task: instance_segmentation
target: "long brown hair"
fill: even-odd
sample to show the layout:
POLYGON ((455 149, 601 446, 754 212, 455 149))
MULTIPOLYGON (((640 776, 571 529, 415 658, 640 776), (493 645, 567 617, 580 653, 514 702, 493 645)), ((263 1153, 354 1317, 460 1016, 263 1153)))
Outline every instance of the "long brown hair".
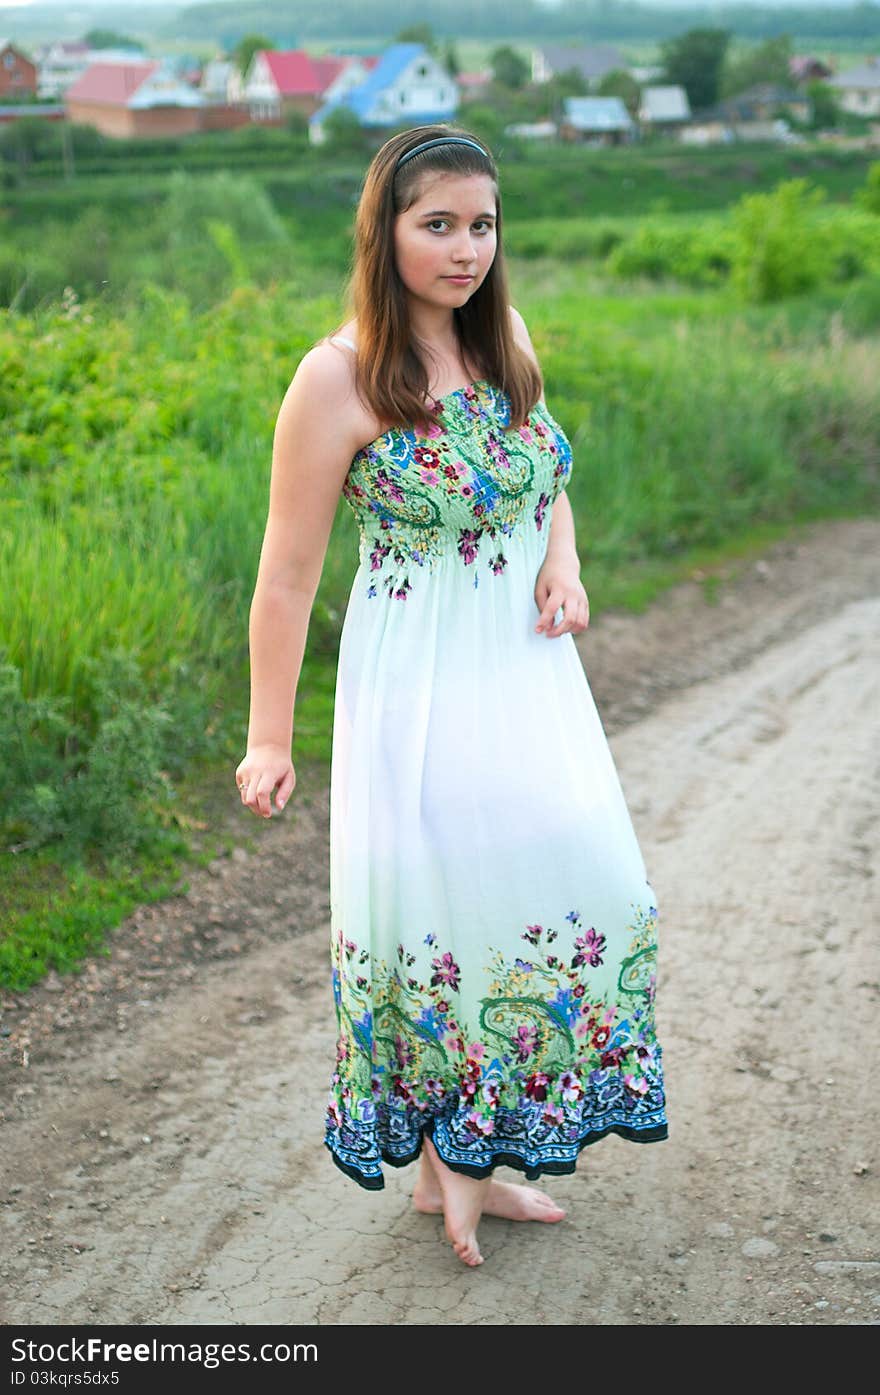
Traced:
POLYGON ((457 175, 486 174, 493 181, 496 212, 496 250, 493 262, 480 286, 463 306, 453 309, 454 326, 462 355, 478 364, 485 379, 510 397, 509 429, 522 426, 544 390, 541 373, 514 339, 502 231, 502 212, 497 169, 492 155, 461 144, 441 144, 412 157, 396 172, 399 156, 426 140, 449 135, 466 136, 484 148, 486 144, 459 126, 439 124, 413 128, 392 136, 376 153, 366 174, 357 210, 352 267, 344 293, 349 313, 356 315, 358 328, 357 389, 361 398, 384 424, 404 427, 429 425, 427 369, 414 350, 405 286, 397 270, 394 241, 395 217, 416 202, 424 174, 440 172, 457 175))

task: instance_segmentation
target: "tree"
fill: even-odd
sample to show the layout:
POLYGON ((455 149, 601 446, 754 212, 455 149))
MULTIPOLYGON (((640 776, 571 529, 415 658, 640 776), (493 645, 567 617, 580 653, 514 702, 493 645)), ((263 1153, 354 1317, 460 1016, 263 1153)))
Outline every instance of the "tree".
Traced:
POLYGON ((35 161, 55 153, 58 140, 57 123, 48 121, 38 116, 24 116, 0 127, 0 155, 4 160, 17 163, 21 169, 26 169, 35 161))
POLYGON ((246 74, 255 53, 261 50, 274 50, 275 46, 274 42, 263 35, 255 34, 244 35, 232 52, 232 59, 236 64, 242 76, 246 74))
POLYGON ((661 45, 661 60, 664 72, 660 82, 684 87, 692 108, 696 110, 714 105, 718 101, 720 73, 732 35, 728 30, 695 28, 661 45))
POLYGON ((524 106, 528 102, 529 109, 528 114, 516 115, 511 119, 536 121, 547 120, 558 122, 562 119, 564 110, 563 101, 569 97, 589 95, 589 85, 578 69, 573 68, 553 75, 546 82, 530 84, 521 92, 520 100, 524 106))
POLYGON ((453 77, 457 77, 461 71, 461 65, 453 41, 449 40, 446 44, 442 64, 446 71, 453 77))
POLYGON ((284 127, 287 131, 296 136, 306 138, 308 137, 309 124, 308 117, 304 112, 295 109, 290 111, 285 115, 284 127))
POLYGON ((479 102, 468 103, 462 113, 462 118, 466 123, 468 130, 472 131, 478 140, 482 140, 488 148, 497 154, 505 139, 504 128, 507 123, 506 117, 494 106, 479 102))
POLYGON ((419 23, 403 27, 394 37, 394 43, 417 43, 423 45, 434 57, 438 57, 438 41, 435 36, 431 25, 427 23, 419 23))
POLYGON ((793 40, 791 35, 783 34, 754 45, 735 56, 727 54, 720 78, 720 92, 722 96, 729 97, 745 91, 757 84, 767 83, 791 88, 790 61, 793 54, 793 40))
POLYGON ((490 64, 495 81, 509 88, 518 89, 524 87, 530 76, 529 64, 509 44, 494 48, 490 56, 490 64))
POLYGON ((84 35, 84 41, 93 49, 117 48, 142 50, 143 46, 140 41, 122 33, 110 29, 94 28, 84 35))
POLYGON ((805 93, 811 104, 812 116, 809 124, 813 130, 837 127, 839 119, 840 108, 836 92, 825 82, 816 78, 806 84, 805 93))
POLYGON ((590 95, 590 84, 578 68, 573 67, 556 73, 543 85, 554 92, 559 97, 579 96, 590 95))
POLYGON ((344 105, 339 105, 332 110, 323 121, 325 136, 325 148, 340 153, 362 152, 365 144, 365 136, 358 117, 350 108, 344 105))
POLYGON ((854 202, 866 211, 880 215, 880 161, 875 161, 869 166, 864 187, 856 192, 854 196, 854 202))
POLYGON ((599 95, 620 97, 624 105, 631 116, 636 117, 640 102, 640 86, 630 73, 623 69, 614 69, 605 74, 600 80, 597 91, 599 95))

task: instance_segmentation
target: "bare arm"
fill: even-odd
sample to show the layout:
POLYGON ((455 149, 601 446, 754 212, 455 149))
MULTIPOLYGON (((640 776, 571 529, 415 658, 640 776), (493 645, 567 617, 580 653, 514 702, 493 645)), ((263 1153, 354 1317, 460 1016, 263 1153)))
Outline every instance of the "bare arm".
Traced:
POLYGON ((254 811, 269 816, 271 791, 280 783, 277 802, 282 805, 295 781, 290 760, 295 698, 302 665, 311 610, 318 587, 341 489, 358 442, 350 368, 339 349, 320 345, 304 356, 281 404, 275 426, 268 514, 249 619, 250 663, 250 711, 246 756, 236 773, 239 785, 246 776, 250 782, 243 798, 254 811), (284 781, 289 771, 289 789, 284 781))
MULTIPOLYGON (((589 603, 586 591, 580 581, 580 562, 576 545, 574 518, 566 491, 561 489, 554 503, 550 516, 550 533, 544 561, 536 579, 535 602, 541 614, 535 628, 549 637, 556 637, 567 632, 579 632, 587 628, 589 621, 589 603), (556 626, 551 622, 561 605, 564 619, 556 626)), ((510 309, 516 341, 536 365, 540 367, 523 316, 511 305, 510 309)))
POLYGON ((553 506, 551 514, 550 536, 547 549, 547 557, 572 564, 579 576, 581 566, 576 546, 574 517, 566 490, 561 490, 553 506))

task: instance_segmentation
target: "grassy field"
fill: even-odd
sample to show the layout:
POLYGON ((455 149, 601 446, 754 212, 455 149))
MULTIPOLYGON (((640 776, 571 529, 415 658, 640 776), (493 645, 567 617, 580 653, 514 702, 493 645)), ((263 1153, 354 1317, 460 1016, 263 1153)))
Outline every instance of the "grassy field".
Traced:
MULTIPOLYGON (((47 303, 0 319, 0 404, 7 426, 0 452, 0 568, 9 582, 0 592, 0 781, 4 791, 0 869, 0 983, 16 990, 101 948, 107 930, 136 903, 169 893, 194 857, 213 857, 221 840, 214 791, 229 801, 234 767, 244 754, 248 699, 247 617, 266 512, 272 432, 278 405, 305 349, 339 319, 352 172, 313 192, 311 235, 299 206, 273 193, 267 206, 278 221, 265 266, 232 211, 232 239, 208 244, 198 223, 187 242, 187 189, 161 236, 175 235, 179 284, 162 285, 145 273, 161 261, 162 247, 137 228, 116 253, 126 295, 47 303), (207 261, 209 279, 188 294, 186 278, 207 261), (228 281, 211 281, 214 254, 228 281)), ((866 249, 840 274, 768 303, 750 302, 724 273, 715 285, 693 285, 679 277, 611 274, 582 201, 572 197, 552 216, 559 191, 541 169, 531 171, 542 196, 530 204, 510 179, 511 269, 514 302, 525 317, 543 367, 547 403, 573 442, 574 468, 569 491, 593 616, 610 606, 641 607, 680 577, 713 568, 809 518, 877 510, 880 439, 876 386, 880 373, 880 261, 874 264, 874 224, 841 193, 822 214, 866 249)), ((341 500, 314 612, 295 714, 296 767, 326 779, 338 637, 357 558, 357 535, 350 512, 341 500)), ((691 186, 695 206, 664 217, 708 235, 720 215, 697 207, 716 171, 691 186)), ((617 211, 613 221, 625 244, 643 231, 646 218, 617 211)), ((240 201, 253 213, 253 189, 243 184, 240 201)))
MULTIPOLYGON (((0 303, 29 311, 57 300, 68 285, 81 297, 99 295, 119 303, 140 286, 154 283, 185 293, 194 305, 205 307, 246 279, 265 286, 278 278, 301 279, 305 293, 316 287, 333 294, 346 270, 354 212, 363 176, 363 161, 338 157, 331 162, 279 132, 263 133, 268 142, 259 159, 231 144, 226 150, 250 161, 244 173, 238 165, 211 170, 151 169, 151 155, 139 170, 79 176, 71 182, 38 171, 4 194, 0 248, 0 303), (217 245, 217 223, 231 227, 236 245, 217 245)), ((504 215, 511 249, 533 254, 536 247, 565 257, 594 254, 589 228, 616 227, 630 239, 638 235, 641 221, 667 215, 672 221, 727 214, 747 195, 771 191, 784 181, 801 178, 824 196, 829 207, 847 211, 876 161, 870 152, 809 147, 785 148, 763 145, 684 152, 680 146, 632 149, 517 151, 501 162, 504 215)), ((154 157, 168 164, 173 154, 154 157)))

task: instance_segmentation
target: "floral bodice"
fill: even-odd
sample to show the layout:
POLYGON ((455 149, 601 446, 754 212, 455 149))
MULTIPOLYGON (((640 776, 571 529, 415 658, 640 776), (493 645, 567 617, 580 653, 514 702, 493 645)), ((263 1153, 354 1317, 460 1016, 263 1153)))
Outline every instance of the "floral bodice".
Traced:
POLYGON ((507 565, 507 551, 515 540, 545 542, 550 530, 548 514, 571 473, 572 453, 569 441, 541 398, 521 428, 504 431, 510 420, 510 397, 486 380, 478 380, 437 400, 428 430, 393 428, 357 452, 352 461, 341 492, 355 513, 360 535, 360 562, 370 573, 367 595, 377 596, 380 586, 390 599, 406 599, 418 568, 433 568, 441 558, 454 557, 463 568, 473 568, 475 587, 481 570, 502 577, 507 565))

